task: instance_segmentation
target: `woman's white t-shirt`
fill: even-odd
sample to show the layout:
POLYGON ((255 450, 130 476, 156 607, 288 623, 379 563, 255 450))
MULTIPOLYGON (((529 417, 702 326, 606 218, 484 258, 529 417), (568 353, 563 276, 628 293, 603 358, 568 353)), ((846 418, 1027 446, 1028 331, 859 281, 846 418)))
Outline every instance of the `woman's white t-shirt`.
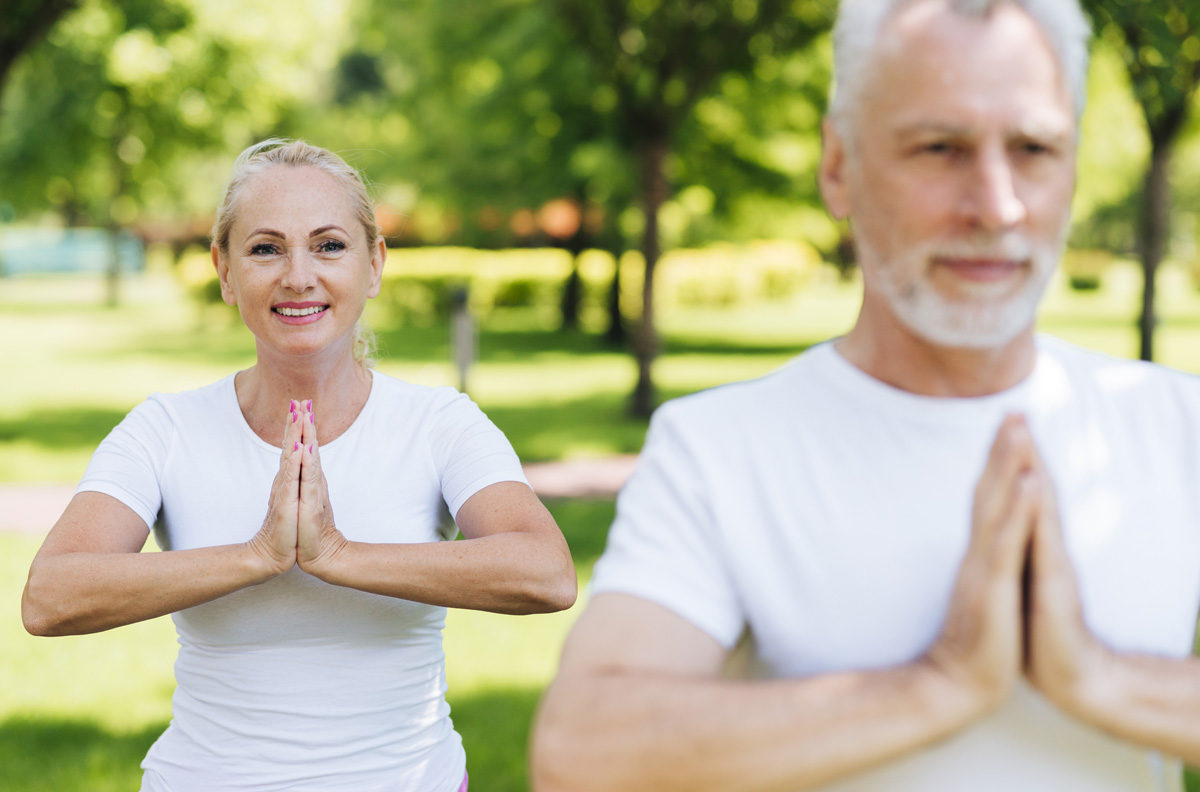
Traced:
MULTIPOLYGON (((296 568, 276 578, 173 614, 179 641, 172 723, 144 760, 144 792, 208 792, 212 790, 402 792, 455 792, 462 782, 466 755, 449 718, 441 636, 446 609, 327 584, 296 568)), ((450 388, 423 388, 374 372, 371 395, 359 416, 345 433, 320 448, 337 528, 351 541, 382 543, 434 542, 453 539, 458 530, 450 518, 476 492, 499 481, 526 481, 510 443, 469 398, 450 388)), ((257 436, 240 413, 232 375, 209 386, 178 394, 155 394, 129 414, 97 448, 78 490, 107 493, 131 508, 154 530, 164 551, 243 543, 261 527, 281 450, 257 436)))

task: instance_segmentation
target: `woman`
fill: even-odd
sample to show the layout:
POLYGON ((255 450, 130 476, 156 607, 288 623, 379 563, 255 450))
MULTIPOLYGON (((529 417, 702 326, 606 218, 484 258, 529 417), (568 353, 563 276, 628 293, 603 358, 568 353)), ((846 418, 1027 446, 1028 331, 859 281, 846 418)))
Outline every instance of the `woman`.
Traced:
POLYGON ((270 140, 242 152, 215 221, 212 252, 224 300, 237 307, 256 340, 256 365, 204 388, 180 394, 155 395, 132 411, 97 449, 76 495, 34 559, 22 602, 25 627, 38 636, 89 633, 171 613, 180 636, 172 723, 144 760, 143 792, 231 790, 325 790, 447 792, 466 789, 465 753, 448 717, 441 635, 446 606, 520 614, 560 610, 573 604, 577 585, 568 549, 554 521, 524 482, 518 460, 504 437, 468 398, 451 389, 414 386, 371 371, 358 323, 366 301, 379 292, 386 249, 360 176, 334 154, 298 141, 270 140), (452 542, 441 516, 447 505, 466 541, 452 542), (151 525, 166 552, 139 554, 151 525))

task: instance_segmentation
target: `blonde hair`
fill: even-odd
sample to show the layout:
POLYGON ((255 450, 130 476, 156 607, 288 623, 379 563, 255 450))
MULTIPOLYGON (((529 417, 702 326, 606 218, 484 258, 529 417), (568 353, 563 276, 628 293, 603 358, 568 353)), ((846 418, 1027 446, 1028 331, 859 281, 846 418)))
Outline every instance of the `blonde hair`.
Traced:
MULTIPOLYGON (((238 202, 245 185, 251 178, 275 166, 304 167, 316 168, 333 177, 345 188, 355 215, 365 231, 369 250, 374 248, 380 236, 380 229, 375 217, 375 207, 361 173, 333 152, 298 139, 271 138, 247 147, 235 160, 232 176, 225 189, 222 200, 217 209, 211 234, 212 242, 224 255, 228 255, 230 234, 238 209, 238 202)), ((356 324, 353 342, 354 359, 366 367, 373 367, 376 348, 375 334, 360 321, 356 324)))

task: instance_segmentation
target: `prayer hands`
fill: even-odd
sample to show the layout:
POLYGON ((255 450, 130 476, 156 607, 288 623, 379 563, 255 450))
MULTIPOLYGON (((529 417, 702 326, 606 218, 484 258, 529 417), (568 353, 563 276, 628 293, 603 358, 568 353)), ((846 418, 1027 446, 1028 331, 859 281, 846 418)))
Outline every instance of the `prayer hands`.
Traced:
POLYGON ((1023 418, 1009 415, 1001 425, 975 493, 972 536, 960 570, 942 634, 925 658, 954 681, 975 713, 981 714, 1003 703, 1022 672, 1044 695, 1068 711, 1077 711, 1081 692, 1104 659, 1105 650, 1085 626, 1075 575, 1063 542, 1054 489, 1023 418))
POLYGON ((1064 710, 1080 715, 1107 662, 1108 651, 1091 633, 1085 624, 1076 576, 1067 552, 1061 529, 1053 487, 1043 473, 1044 482, 1031 537, 1027 574, 1029 585, 1026 594, 1026 657, 1025 674, 1032 685, 1064 710))
POLYGON ((330 562, 346 544, 345 538, 336 528, 328 495, 327 483, 321 468, 315 421, 311 401, 303 402, 292 400, 285 426, 279 470, 272 485, 267 514, 262 526, 249 545, 267 565, 272 575, 286 571, 297 564, 303 569, 319 577, 322 568, 330 562))
POLYGON ((1007 698, 1021 673, 1023 633, 1021 576, 1038 503, 1040 483, 1033 469, 1033 440, 1023 419, 1010 415, 1001 425, 975 493, 971 538, 956 581, 943 632, 924 658, 953 683, 955 691, 964 695, 964 705, 971 715, 980 715, 1000 705, 1007 698))

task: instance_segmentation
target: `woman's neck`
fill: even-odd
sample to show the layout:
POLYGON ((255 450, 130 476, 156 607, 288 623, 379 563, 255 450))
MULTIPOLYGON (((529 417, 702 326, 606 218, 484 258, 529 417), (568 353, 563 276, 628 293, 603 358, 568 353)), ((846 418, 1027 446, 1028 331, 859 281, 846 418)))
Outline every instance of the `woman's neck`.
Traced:
POLYGON ((372 373, 349 355, 330 359, 305 361, 299 364, 294 360, 282 361, 260 354, 256 365, 239 373, 235 379, 235 389, 239 406, 248 424, 264 441, 275 444, 282 435, 291 400, 312 400, 314 415, 317 421, 319 442, 327 443, 344 433, 351 425, 366 404, 372 385, 372 373))

